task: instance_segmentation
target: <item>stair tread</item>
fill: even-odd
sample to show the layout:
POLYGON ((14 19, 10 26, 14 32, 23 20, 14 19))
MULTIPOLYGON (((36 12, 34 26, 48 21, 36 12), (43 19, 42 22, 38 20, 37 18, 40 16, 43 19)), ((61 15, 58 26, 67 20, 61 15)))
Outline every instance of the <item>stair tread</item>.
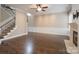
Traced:
POLYGON ((11 33, 11 29, 12 31, 15 26, 15 23, 13 23, 4 30, 2 32, 0 36, 0 39, 7 35, 10 31, 11 33))

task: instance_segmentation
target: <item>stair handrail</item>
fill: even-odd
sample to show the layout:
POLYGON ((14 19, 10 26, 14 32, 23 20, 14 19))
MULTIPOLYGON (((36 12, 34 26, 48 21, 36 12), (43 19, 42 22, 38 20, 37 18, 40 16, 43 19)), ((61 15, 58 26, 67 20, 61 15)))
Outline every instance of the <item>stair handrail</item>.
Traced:
MULTIPOLYGON (((7 8, 4 8, 2 7, 0 8, 10 16, 14 16, 12 14, 7 12, 7 8), (5 11, 5 9, 6 9, 6 10, 5 11)), ((13 11, 11 9, 10 12, 11 10, 14 15, 15 15, 13 11)))
POLYGON ((7 26, 6 25, 11 24, 9 25, 10 27, 12 22, 13 25, 13 22, 15 27, 15 16, 14 18, 10 20, 1 26, 0 27, 0 38, 2 36, 2 32, 7 28, 9 27, 7 26), (5 28, 4 29, 4 27, 5 27, 5 28))
POLYGON ((4 24, 0 26, 0 29, 7 24, 14 20, 15 20, 15 16, 14 18, 10 20, 4 24))
MULTIPOLYGON (((0 7, 3 11, 7 13, 8 15, 14 17, 11 19, 15 18, 15 15, 13 16, 9 13, 2 7, 0 7)), ((0 28, 4 26, 12 20, 7 21, 5 24, 4 24, 0 26, 0 28)))
POLYGON ((6 11, 3 7, 0 8, 10 16, 13 16, 11 14, 6 11))

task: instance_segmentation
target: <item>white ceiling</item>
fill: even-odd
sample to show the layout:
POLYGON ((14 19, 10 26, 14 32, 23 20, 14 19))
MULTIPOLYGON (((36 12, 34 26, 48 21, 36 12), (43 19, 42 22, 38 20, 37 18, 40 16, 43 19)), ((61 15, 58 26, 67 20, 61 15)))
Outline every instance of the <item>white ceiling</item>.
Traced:
POLYGON ((32 14, 37 14, 35 15, 40 14, 45 14, 56 13, 60 13, 67 12, 69 9, 70 5, 68 4, 48 4, 48 7, 45 12, 41 11, 42 12, 36 12, 36 10, 30 8, 31 5, 32 7, 32 4, 9 4, 9 6, 11 6, 15 8, 18 8, 27 12, 30 12, 32 14))

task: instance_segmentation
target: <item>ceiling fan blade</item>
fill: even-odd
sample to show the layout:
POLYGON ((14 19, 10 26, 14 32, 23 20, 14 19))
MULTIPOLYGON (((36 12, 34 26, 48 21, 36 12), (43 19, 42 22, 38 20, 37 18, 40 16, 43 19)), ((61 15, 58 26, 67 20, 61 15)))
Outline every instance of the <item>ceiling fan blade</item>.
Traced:
POLYGON ((33 9, 38 9, 36 8, 30 8, 33 9))
POLYGON ((41 4, 37 4, 35 5, 41 7, 41 4))
POLYGON ((41 7, 44 8, 48 8, 48 6, 44 6, 46 7, 41 7))
POLYGON ((43 9, 42 9, 42 11, 47 11, 43 9))

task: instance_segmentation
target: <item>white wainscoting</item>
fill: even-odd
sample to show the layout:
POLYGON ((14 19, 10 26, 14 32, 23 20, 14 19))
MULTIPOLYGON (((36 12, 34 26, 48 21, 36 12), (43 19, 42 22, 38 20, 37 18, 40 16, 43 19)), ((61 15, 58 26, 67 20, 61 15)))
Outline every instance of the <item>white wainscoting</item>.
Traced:
POLYGON ((28 30, 29 32, 33 32, 44 33, 51 34, 64 35, 70 35, 68 34, 69 30, 66 28, 57 28, 45 27, 29 27, 28 30))

